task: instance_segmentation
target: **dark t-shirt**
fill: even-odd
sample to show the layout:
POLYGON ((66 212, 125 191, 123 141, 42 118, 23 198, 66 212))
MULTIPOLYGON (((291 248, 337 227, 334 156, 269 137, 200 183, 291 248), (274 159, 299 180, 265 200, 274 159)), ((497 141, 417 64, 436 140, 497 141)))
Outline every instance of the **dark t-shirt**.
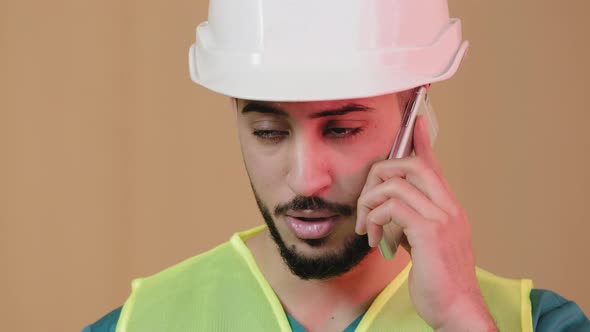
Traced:
MULTIPOLYGON (((590 332, 590 322, 576 303, 568 300, 551 291, 539 289, 533 289, 530 294, 530 298, 532 307, 532 313, 533 328, 535 332, 548 332, 571 331, 582 332, 586 331, 590 332)), ((121 311, 121 306, 106 315, 96 322, 84 328, 82 332, 115 332, 116 327, 121 311)), ((305 332, 305 329, 296 321, 291 316, 287 314, 287 316, 293 332, 305 332)), ((345 332, 354 331, 363 316, 360 316, 343 331, 345 332)))

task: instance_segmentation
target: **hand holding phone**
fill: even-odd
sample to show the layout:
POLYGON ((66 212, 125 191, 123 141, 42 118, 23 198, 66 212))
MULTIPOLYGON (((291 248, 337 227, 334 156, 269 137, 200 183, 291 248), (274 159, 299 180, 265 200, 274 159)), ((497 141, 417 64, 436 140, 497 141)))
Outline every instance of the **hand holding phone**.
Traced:
MULTIPOLYGON (((415 94, 410 100, 404 111, 398 132, 396 136, 391 150, 388 159, 399 158, 403 158, 412 154, 413 150, 413 134, 415 121, 418 115, 422 115, 426 116, 429 127, 429 133, 431 145, 433 145, 438 131, 438 125, 427 94, 427 90, 424 86, 419 88, 415 94)), ((379 244, 379 249, 382 255, 386 259, 391 259, 395 254, 403 236, 403 232, 401 228, 394 223, 389 223, 383 227, 383 236, 379 244)))
POLYGON ((494 321, 480 290, 476 274, 475 259, 470 233, 469 218, 465 210, 451 191, 431 147, 436 135, 435 121, 424 87, 420 89, 404 112, 399 130, 389 158, 404 158, 398 161, 388 160, 379 161, 379 167, 372 167, 367 176, 367 180, 358 201, 356 233, 367 234, 370 246, 378 245, 383 256, 388 260, 395 255, 399 245, 407 241, 412 266, 407 273, 408 289, 415 311, 430 326, 448 326, 447 330, 494 330, 494 321), (419 113, 423 114, 427 121, 416 121, 419 113), (465 321, 466 312, 474 320, 465 321), (408 157, 413 149, 415 157, 408 157), (417 132, 413 133, 415 123, 417 132))

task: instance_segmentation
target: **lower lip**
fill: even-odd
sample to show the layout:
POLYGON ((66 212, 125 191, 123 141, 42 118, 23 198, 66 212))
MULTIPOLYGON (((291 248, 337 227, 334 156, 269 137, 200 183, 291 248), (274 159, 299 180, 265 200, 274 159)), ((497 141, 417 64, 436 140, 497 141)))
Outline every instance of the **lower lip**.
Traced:
POLYGON ((296 235, 299 239, 317 239, 325 237, 331 233, 336 224, 337 217, 330 217, 315 221, 304 221, 290 216, 286 216, 286 222, 296 235))

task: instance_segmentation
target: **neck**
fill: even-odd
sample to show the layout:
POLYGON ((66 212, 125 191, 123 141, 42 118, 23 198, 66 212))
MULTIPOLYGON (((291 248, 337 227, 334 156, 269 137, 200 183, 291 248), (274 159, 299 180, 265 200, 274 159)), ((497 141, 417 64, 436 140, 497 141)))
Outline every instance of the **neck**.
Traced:
POLYGON ((368 309, 375 298, 403 269, 409 262, 409 255, 400 247, 393 260, 385 260, 376 248, 369 253, 361 263, 350 271, 340 276, 324 280, 303 280, 292 274, 282 259, 278 250, 267 229, 249 239, 246 243, 253 255, 262 273, 273 289, 287 312, 309 330, 329 330, 328 326, 336 325, 334 329, 342 331, 346 326, 368 309))

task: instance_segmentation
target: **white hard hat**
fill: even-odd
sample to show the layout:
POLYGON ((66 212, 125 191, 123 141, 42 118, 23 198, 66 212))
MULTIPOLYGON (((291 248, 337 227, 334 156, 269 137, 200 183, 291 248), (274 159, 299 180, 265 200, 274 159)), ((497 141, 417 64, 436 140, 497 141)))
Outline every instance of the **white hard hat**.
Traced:
POLYGON ((189 53, 189 67, 192 80, 209 89, 222 94, 242 99, 276 101, 304 101, 361 98, 401 91, 449 78, 455 73, 468 46, 468 42, 462 39, 460 19, 449 19, 447 0, 210 0, 208 21, 201 23, 196 30, 196 43, 191 46, 189 53))

